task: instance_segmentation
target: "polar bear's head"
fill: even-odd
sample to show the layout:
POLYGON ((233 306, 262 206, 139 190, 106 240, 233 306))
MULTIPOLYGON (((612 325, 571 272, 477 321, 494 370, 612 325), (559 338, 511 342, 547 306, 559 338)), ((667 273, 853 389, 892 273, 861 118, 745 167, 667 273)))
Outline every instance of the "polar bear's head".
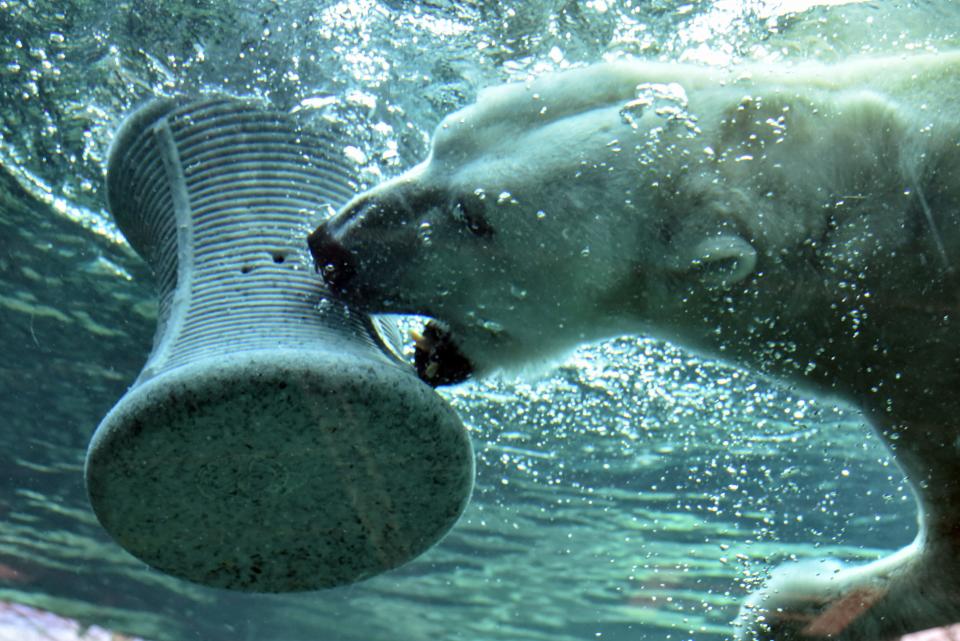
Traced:
MULTIPOLYGON (((638 81, 629 67, 612 65, 540 79, 530 84, 506 85, 483 93, 477 103, 447 117, 437 129, 428 159, 408 172, 354 198, 339 213, 312 234, 309 242, 318 268, 332 288, 349 301, 372 313, 422 314, 437 319, 420 345, 420 356, 437 361, 420 372, 431 383, 451 382, 471 370, 479 372, 541 360, 578 344, 624 330, 638 316, 655 316, 680 262, 689 266, 690 257, 678 258, 667 249, 681 231, 674 220, 658 219, 654 179, 644 171, 644 152, 655 133, 657 145, 669 147, 684 127, 666 122, 664 115, 637 109, 634 118, 624 117, 624 105, 636 98, 638 81)), ((744 249, 713 242, 706 255, 725 261, 744 249)))

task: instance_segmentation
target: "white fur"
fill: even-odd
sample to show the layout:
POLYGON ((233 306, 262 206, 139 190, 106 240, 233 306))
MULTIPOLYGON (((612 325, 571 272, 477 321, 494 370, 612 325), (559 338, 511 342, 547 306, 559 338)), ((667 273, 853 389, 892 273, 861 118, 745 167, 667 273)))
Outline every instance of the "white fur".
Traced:
POLYGON ((838 638, 879 638, 960 618, 958 543, 960 476, 954 469, 960 412, 960 346, 957 267, 960 263, 960 54, 950 53, 784 68, 742 68, 730 72, 690 66, 629 62, 601 65, 486 90, 475 104, 447 117, 437 130, 430 157, 417 168, 360 196, 327 225, 333 236, 359 258, 357 291, 373 311, 429 314, 446 322, 461 349, 482 372, 534 361, 589 341, 627 332, 655 335, 854 403, 867 413, 918 490, 924 531, 917 544, 896 558, 897 572, 866 570, 844 576, 828 599, 864 581, 885 581, 885 597, 838 638), (936 606, 897 612, 905 594, 920 584, 935 586, 936 606), (464 222, 479 211, 493 234, 477 235, 464 222))

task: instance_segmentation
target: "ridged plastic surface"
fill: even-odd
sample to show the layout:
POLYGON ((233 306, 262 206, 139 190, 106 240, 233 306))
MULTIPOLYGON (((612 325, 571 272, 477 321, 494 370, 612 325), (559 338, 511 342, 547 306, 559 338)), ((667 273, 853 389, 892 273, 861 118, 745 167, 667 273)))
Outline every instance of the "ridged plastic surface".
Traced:
MULTIPOLYGON (((156 271, 160 298, 160 337, 140 380, 229 347, 229 351, 284 347, 299 349, 319 336, 341 341, 345 336, 372 346, 363 315, 354 315, 324 296, 302 248, 310 217, 321 207, 335 207, 351 196, 353 177, 343 162, 334 161, 344 156, 334 141, 298 133, 282 115, 240 107, 233 101, 211 100, 153 122, 146 130, 126 130, 131 140, 115 144, 108 189, 111 212, 126 237, 156 271)), ((149 108, 144 115, 174 104, 167 102, 149 108)))
POLYGON ((277 592, 316 589, 345 584, 396 567, 428 549, 454 524, 469 498, 473 480, 473 459, 469 439, 453 411, 372 336, 369 319, 329 297, 310 265, 304 241, 318 213, 338 207, 351 196, 353 179, 342 153, 343 141, 304 134, 285 116, 227 98, 194 102, 158 101, 128 118, 114 144, 108 165, 109 208, 129 241, 155 271, 159 292, 159 319, 153 350, 137 381, 102 422, 88 451, 86 474, 91 503, 105 528, 129 551, 159 569, 199 583, 231 589, 277 592))

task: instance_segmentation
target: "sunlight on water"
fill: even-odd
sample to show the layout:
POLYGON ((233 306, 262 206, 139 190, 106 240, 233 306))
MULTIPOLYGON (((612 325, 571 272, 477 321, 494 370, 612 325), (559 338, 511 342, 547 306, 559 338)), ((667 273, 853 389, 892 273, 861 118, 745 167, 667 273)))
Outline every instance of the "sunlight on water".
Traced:
POLYGON ((770 0, 761 4, 757 14, 763 16, 780 15, 790 13, 805 11, 814 7, 823 6, 832 6, 850 4, 862 2, 866 2, 869 0, 770 0))
POLYGON ((53 188, 36 175, 25 170, 15 157, 8 156, 9 151, 0 147, 0 168, 7 172, 31 197, 82 228, 107 239, 116 244, 125 244, 126 241, 113 221, 105 211, 95 211, 74 205, 71 201, 61 196, 56 195, 53 188))

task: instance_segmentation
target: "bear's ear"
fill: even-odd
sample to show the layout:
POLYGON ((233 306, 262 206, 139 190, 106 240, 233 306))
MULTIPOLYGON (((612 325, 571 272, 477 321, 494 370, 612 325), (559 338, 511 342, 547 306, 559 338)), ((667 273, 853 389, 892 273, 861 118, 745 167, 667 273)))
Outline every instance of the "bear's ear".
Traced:
POLYGON ((703 239, 692 248, 685 265, 681 270, 688 272, 690 276, 708 287, 726 288, 734 285, 748 277, 754 272, 757 260, 756 250, 748 241, 735 234, 724 234, 703 239))

